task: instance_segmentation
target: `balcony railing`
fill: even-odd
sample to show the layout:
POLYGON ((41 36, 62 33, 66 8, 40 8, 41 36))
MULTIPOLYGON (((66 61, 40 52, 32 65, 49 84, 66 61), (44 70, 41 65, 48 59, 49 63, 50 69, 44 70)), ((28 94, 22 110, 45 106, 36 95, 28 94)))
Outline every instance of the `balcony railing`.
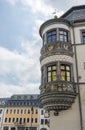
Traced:
POLYGON ((71 43, 60 42, 56 42, 56 43, 45 44, 41 49, 41 57, 52 54, 56 54, 54 53, 58 54, 56 53, 62 54, 66 54, 72 56, 73 56, 72 45, 71 43), (50 53, 49 54, 49 52, 50 52, 50 53))

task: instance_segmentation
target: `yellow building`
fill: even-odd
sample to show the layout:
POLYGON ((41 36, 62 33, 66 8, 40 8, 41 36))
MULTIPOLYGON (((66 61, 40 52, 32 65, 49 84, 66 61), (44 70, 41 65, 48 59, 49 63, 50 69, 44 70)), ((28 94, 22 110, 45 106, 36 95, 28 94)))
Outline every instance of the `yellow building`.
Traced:
POLYGON ((38 115, 39 111, 38 113, 39 109, 39 106, 38 95, 14 95, 9 99, 8 99, 5 110, 4 115, 3 126, 3 130, 31 130, 29 129, 34 130, 38 130, 39 125, 37 124, 39 124, 38 121, 39 113, 38 115))

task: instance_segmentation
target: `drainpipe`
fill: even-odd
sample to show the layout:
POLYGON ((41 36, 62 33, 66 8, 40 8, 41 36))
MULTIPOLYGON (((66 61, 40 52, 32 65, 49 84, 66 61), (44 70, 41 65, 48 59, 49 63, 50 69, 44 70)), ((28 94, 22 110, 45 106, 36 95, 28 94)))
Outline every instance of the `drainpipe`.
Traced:
POLYGON ((75 59, 76 63, 75 61, 76 68, 76 72, 77 82, 78 90, 78 94, 79 108, 80 119, 80 123, 81 127, 80 125, 81 129, 82 130, 83 130, 83 125, 82 112, 81 99, 80 91, 79 80, 78 75, 79 77, 78 68, 78 63, 77 56, 76 47, 75 38, 74 25, 73 26, 73 35, 74 45, 75 59))

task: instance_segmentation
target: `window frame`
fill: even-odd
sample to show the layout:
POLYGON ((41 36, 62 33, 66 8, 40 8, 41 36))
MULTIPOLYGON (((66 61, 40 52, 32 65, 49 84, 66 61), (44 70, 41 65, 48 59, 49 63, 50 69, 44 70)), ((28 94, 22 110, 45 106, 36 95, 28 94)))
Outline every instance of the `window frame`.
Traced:
POLYGON ((56 81, 57 80, 57 63, 54 63, 47 66, 47 82, 50 83, 48 82, 52 82, 56 81), (52 69, 53 67, 54 65, 56 68, 55 70, 52 69), (51 70, 48 70, 49 66, 51 69, 51 70), (54 81, 54 77, 56 77, 56 79, 54 81), (55 75, 52 73, 56 72, 55 75), (49 77, 50 79, 51 80, 48 79, 49 77), (50 73, 50 77, 49 75, 50 73))
POLYGON ((59 33, 58 31, 59 35, 59 41, 62 42, 66 42, 66 44, 69 40, 70 39, 69 32, 68 30, 61 28, 59 28, 59 33), (60 40, 60 36, 62 36, 62 40, 60 40), (63 33, 60 34, 61 30, 63 33), (66 34, 65 35, 65 33, 66 33, 66 34), (65 39, 66 39, 66 40, 65 41, 65 39))
POLYGON ((85 39, 84 41, 85 38, 85 34, 83 37, 83 33, 82 35, 83 31, 85 33, 85 29, 84 29, 82 30, 81 31, 81 43, 84 44, 85 44, 85 39), (83 38, 84 38, 84 39, 83 40, 83 38))
POLYGON ((48 30, 46 33, 47 44, 54 43, 57 41, 57 28, 53 28, 55 29, 48 30), (56 33, 53 33, 54 32, 56 33), (49 39, 50 39, 50 40, 49 41, 49 39))
POLYGON ((71 78, 72 73, 71 75, 72 72, 70 71, 72 71, 71 66, 70 64, 62 63, 60 65, 60 69, 61 81, 71 82, 72 79, 71 78), (62 80, 62 76, 66 76, 64 78, 66 79, 62 80), (61 66, 64 66, 65 69, 61 69, 61 66), (65 75, 62 75, 62 73, 63 71, 65 75), (67 70, 67 67, 69 67, 69 70, 67 70), (69 76, 67 75, 69 72, 69 76), (68 79, 69 79, 69 80, 68 81, 68 79))

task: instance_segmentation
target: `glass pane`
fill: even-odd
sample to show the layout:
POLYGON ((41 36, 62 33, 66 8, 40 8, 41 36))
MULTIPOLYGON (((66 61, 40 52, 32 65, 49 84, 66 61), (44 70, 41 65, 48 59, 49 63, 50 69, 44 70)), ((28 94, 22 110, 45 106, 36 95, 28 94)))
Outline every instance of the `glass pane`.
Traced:
POLYGON ((70 72, 68 72, 66 73, 69 78, 70 76, 70 72))
POLYGON ((62 71, 61 74, 61 76, 65 76, 65 71, 62 71))
POLYGON ((63 31, 58 32, 61 34, 63 34, 63 31))
POLYGON ((65 70, 65 66, 61 65, 61 70, 65 70))
POLYGON ((52 66, 48 67, 48 71, 51 71, 51 67, 52 66))
POLYGON ((65 81, 65 76, 62 75, 61 78, 61 80, 65 81))
POLYGON ((66 70, 70 70, 70 67, 68 66, 66 66, 66 70))
POLYGON ((56 75, 56 71, 54 71, 53 70, 52 75, 56 75))
POLYGON ((56 76, 53 76, 52 79, 52 81, 56 81, 56 76))
POLYGON ((67 81, 70 81, 70 77, 67 77, 67 81))
POLYGON ((82 32, 82 36, 85 36, 85 32, 82 32))
POLYGON ((51 77, 48 77, 48 82, 52 81, 51 80, 51 77))
POLYGON ((56 33, 56 31, 52 31, 52 35, 55 35, 56 33))
POLYGON ((48 72, 48 76, 51 76, 51 72, 48 72))
POLYGON ((56 65, 54 65, 53 67, 52 65, 52 70, 56 70, 56 65))

